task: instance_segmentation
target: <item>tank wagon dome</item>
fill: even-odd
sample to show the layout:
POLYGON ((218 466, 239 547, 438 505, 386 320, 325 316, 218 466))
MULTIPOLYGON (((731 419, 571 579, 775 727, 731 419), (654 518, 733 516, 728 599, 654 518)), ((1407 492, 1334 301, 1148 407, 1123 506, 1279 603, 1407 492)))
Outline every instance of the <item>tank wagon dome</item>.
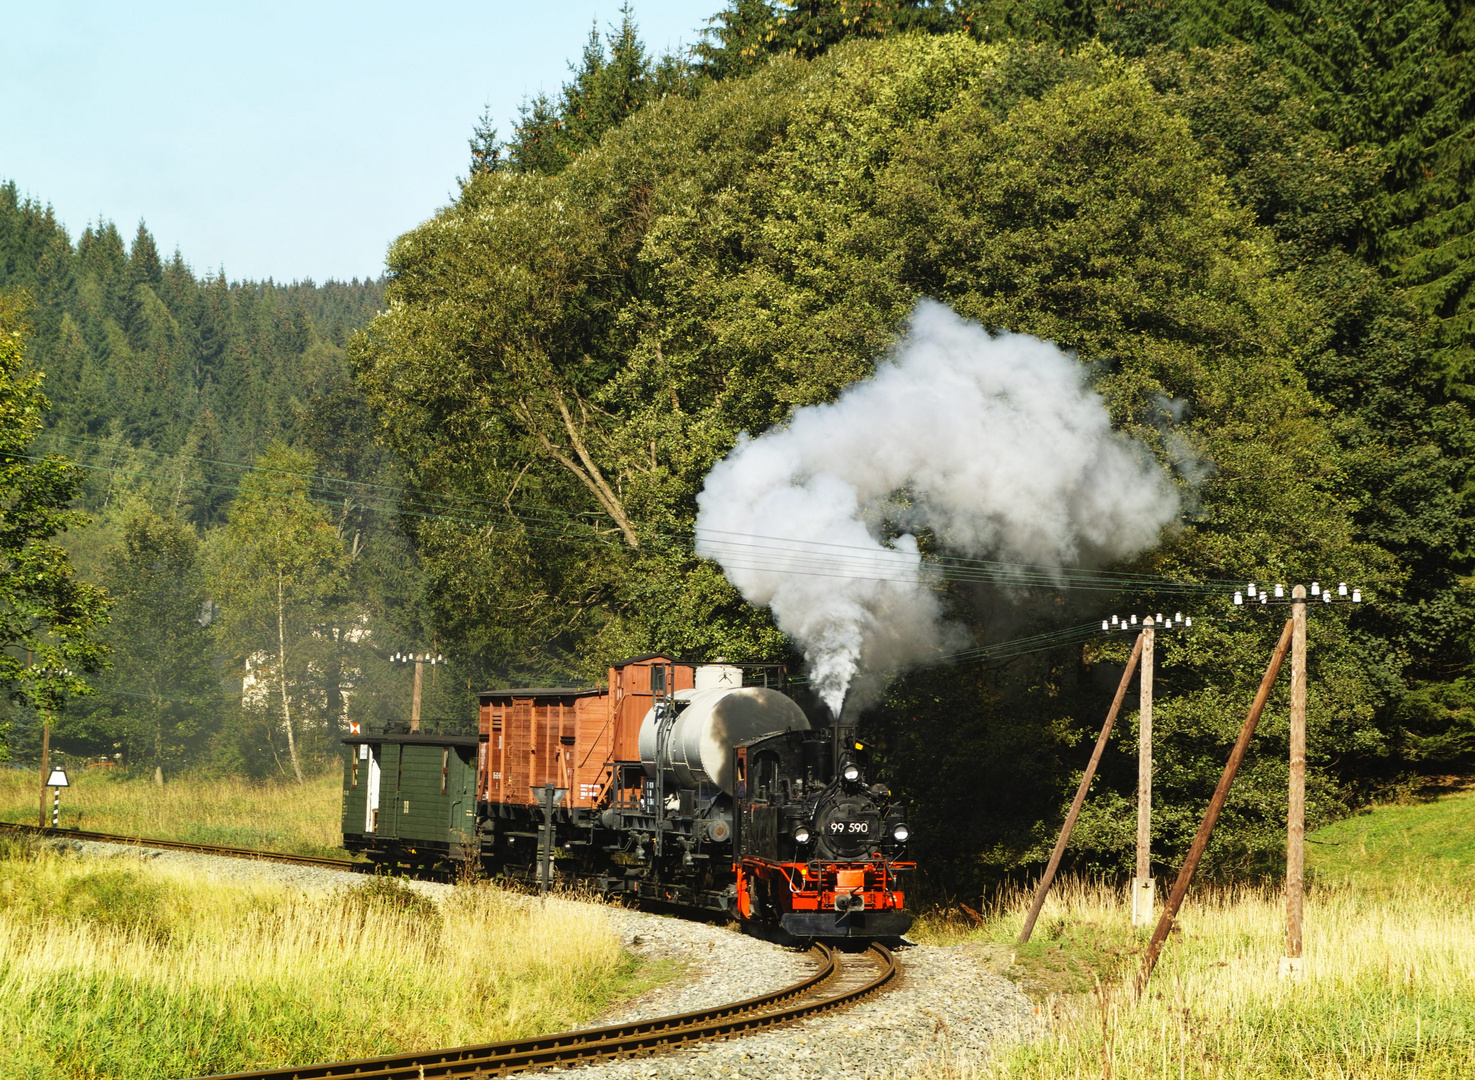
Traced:
MULTIPOLYGON (((695 788, 704 782, 719 788, 728 795, 733 795, 732 752, 735 745, 764 735, 811 728, 807 718, 796 703, 781 692, 769 688, 740 686, 676 691, 674 696, 679 713, 670 724, 661 763, 681 787, 695 788)), ((648 776, 655 777, 657 768, 657 708, 646 713, 639 735, 640 756, 648 776)))

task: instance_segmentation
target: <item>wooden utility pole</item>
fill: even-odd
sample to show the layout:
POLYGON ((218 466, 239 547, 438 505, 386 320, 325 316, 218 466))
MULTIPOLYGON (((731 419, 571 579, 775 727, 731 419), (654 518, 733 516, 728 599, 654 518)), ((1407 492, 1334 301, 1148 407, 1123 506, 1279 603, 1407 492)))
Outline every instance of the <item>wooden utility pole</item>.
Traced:
POLYGON ((1143 621, 1139 721, 1139 751, 1136 862, 1136 872, 1132 886, 1132 925, 1137 928, 1150 924, 1154 909, 1155 885, 1150 866, 1150 843, 1152 776, 1152 722, 1155 631, 1153 618, 1149 617, 1143 621))
POLYGON ((1174 884, 1151 939, 1135 984, 1138 996, 1144 991, 1209 840, 1236 774, 1280 670, 1292 636, 1292 621, 1288 619, 1267 668, 1254 701, 1242 727, 1184 864, 1174 884))
POLYGON ((423 677, 424 658, 416 657, 415 664, 410 726, 410 731, 414 733, 420 731, 420 719, 423 677))
POLYGON ((1281 976, 1298 977, 1303 973, 1302 940, 1303 916, 1305 786, 1306 760, 1306 702, 1307 594, 1305 586, 1297 585, 1292 590, 1292 667, 1290 697, 1289 772, 1286 887, 1286 951, 1280 965, 1281 976))
POLYGON ((409 728, 412 733, 418 733, 420 729, 420 716, 424 677, 423 672, 424 666, 428 664, 434 666, 445 662, 444 657, 439 654, 423 653, 409 654, 397 652, 389 658, 391 663, 414 663, 414 674, 410 723, 409 728))
POLYGON ((1144 634, 1139 634, 1078 789, 1035 895, 1019 938, 1021 944, 1028 942, 1056 873, 1064 851, 1106 745, 1135 668, 1143 650, 1144 634))
POLYGON ((43 736, 41 754, 40 785, 40 806, 38 824, 44 828, 47 824, 47 783, 49 776, 49 743, 50 713, 48 709, 40 709, 43 720, 43 736))

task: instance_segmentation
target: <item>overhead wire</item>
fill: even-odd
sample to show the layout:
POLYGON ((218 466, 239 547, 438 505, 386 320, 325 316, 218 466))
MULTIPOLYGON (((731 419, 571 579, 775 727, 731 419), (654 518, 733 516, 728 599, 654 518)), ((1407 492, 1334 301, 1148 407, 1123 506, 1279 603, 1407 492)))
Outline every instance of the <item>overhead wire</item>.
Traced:
MULTIPOLYGON (((1159 593, 1199 594, 1222 593, 1230 581, 1179 582, 1149 574, 1096 570, 949 555, 915 554, 897 550, 705 528, 691 531, 659 530, 650 538, 689 544, 728 570, 931 585, 940 580, 1022 587, 1118 592, 1133 588, 1159 593)), ((614 530, 599 530, 583 517, 541 507, 536 515, 505 508, 488 512, 486 501, 398 484, 351 480, 326 474, 263 469, 256 465, 182 454, 170 454, 115 442, 45 433, 55 440, 98 446, 118 452, 221 467, 245 473, 266 472, 314 483, 335 491, 302 492, 303 497, 316 504, 391 514, 479 527, 514 524, 527 531, 559 540, 615 546, 614 530), (593 531, 581 535, 574 527, 593 531)), ((917 666, 928 667, 1023 657, 1088 640, 1099 632, 1098 623, 1089 622, 940 655, 917 666)), ((72 459, 78 468, 239 494, 244 485, 72 459)), ((23 459, 42 460, 39 454, 10 454, 23 459)))
MULTIPOLYGON (((796 538, 731 532, 704 527, 696 531, 654 530, 646 539, 680 543, 734 571, 931 584, 939 580, 1018 587, 1114 592, 1132 589, 1179 595, 1221 594, 1233 581, 1177 581, 1156 575, 929 553, 918 555, 882 547, 872 548, 796 538)), ((348 479, 320 473, 265 470, 250 464, 184 454, 172 454, 94 438, 45 433, 40 437, 95 446, 119 452, 222 467, 246 473, 264 471, 317 483, 334 490, 302 493, 312 502, 340 509, 356 509, 477 527, 516 526, 530 533, 559 540, 618 547, 617 530, 600 528, 582 516, 539 507, 534 514, 524 509, 488 508, 489 502, 405 485, 348 479)), ((243 485, 175 474, 167 475, 118 465, 76 461, 79 468, 213 490, 239 492, 243 485)), ((15 455, 38 460, 37 455, 15 455)))

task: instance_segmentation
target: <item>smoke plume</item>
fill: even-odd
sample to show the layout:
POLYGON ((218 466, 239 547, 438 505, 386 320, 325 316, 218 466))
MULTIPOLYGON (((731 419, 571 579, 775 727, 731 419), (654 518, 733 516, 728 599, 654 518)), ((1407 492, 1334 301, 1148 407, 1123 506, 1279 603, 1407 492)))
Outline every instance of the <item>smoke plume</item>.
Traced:
POLYGON ((1048 342, 1024 335, 988 332, 933 301, 922 301, 913 313, 908 336, 871 378, 848 388, 832 403, 800 408, 786 424, 740 442, 709 474, 698 498, 697 553, 717 561, 748 602, 770 608, 777 623, 804 651, 813 687, 835 715, 862 707, 893 675, 939 654, 957 633, 945 621, 932 570, 919 553, 914 533, 930 529, 938 546, 951 554, 1057 567, 1103 562, 1132 555, 1153 545, 1180 505, 1172 485, 1144 447, 1112 430, 1103 400, 1088 386, 1082 365, 1048 342))

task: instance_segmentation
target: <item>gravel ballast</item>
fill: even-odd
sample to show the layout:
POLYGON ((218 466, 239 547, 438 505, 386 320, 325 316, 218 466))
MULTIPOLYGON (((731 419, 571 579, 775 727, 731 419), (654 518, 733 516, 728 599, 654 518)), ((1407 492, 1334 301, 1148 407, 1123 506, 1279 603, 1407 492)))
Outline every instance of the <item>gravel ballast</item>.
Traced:
MULTIPOLYGON (((622 1080, 653 1077, 876 1078, 890 1080, 919 1072, 946 1071, 985 1059, 996 1044, 1026 1035, 1036 1024, 1033 1005, 1018 986, 994 973, 985 950, 970 946, 945 947, 904 944, 895 950, 901 975, 891 986, 859 1004, 766 1032, 681 1048, 656 1055, 544 1072, 577 1080, 622 1080)), ((683 969, 674 981, 627 1000, 589 1026, 619 1023, 696 1010, 760 995, 792 984, 814 969, 807 953, 753 938, 730 927, 551 897, 549 905, 579 904, 607 919, 625 947, 650 962, 676 962, 683 969)), ((134 857, 240 883, 271 882, 312 892, 342 889, 362 879, 357 875, 331 869, 91 841, 56 840, 52 843, 82 857, 134 857)), ((417 880, 409 886, 431 897, 445 896, 454 886, 417 880)), ((528 904, 540 903, 535 897, 517 897, 528 904)))

